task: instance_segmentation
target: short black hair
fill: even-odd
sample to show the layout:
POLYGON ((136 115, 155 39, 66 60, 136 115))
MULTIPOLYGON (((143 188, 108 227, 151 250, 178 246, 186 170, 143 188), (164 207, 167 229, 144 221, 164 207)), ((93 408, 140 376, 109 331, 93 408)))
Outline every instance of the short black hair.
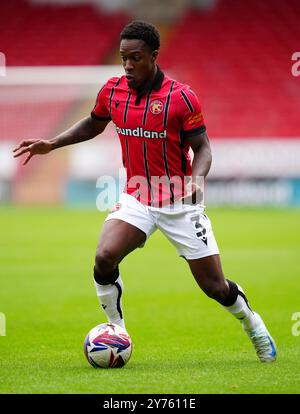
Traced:
POLYGON ((135 20, 130 23, 126 25, 120 34, 120 40, 127 39, 136 39, 143 40, 147 44, 151 51, 158 50, 160 47, 160 35, 158 31, 154 25, 148 22, 140 20, 135 20))

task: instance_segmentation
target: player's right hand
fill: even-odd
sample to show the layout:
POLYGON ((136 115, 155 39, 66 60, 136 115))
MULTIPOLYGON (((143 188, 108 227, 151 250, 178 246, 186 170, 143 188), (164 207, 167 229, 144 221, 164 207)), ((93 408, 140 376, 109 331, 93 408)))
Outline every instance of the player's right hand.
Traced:
POLYGON ((31 158, 35 155, 40 154, 45 154, 49 153, 52 149, 52 145, 50 141, 44 140, 34 139, 30 139, 32 140, 24 140, 19 143, 16 148, 13 149, 15 159, 25 153, 29 153, 28 157, 24 161, 23 165, 27 164, 31 158))

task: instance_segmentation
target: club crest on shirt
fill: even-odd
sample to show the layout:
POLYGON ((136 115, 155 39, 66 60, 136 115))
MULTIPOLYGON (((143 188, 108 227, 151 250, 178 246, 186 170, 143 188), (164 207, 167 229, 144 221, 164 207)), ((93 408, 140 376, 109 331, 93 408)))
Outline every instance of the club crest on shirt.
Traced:
POLYGON ((163 111, 164 105, 162 101, 158 100, 155 100, 150 103, 150 107, 149 108, 151 113, 155 115, 159 114, 163 111))

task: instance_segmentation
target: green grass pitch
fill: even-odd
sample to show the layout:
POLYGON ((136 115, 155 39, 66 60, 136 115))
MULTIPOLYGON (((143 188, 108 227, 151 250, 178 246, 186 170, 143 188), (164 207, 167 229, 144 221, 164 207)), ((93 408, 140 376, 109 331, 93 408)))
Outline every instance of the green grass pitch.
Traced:
POLYGON ((0 393, 127 393, 131 394, 148 393, 300 393, 300 336, 292 336, 292 314, 300 311, 299 257, 300 210, 287 209, 208 209, 220 250, 225 274, 228 278, 238 282, 246 292, 252 307, 262 315, 279 348, 278 360, 275 364, 264 365, 259 362, 248 339, 236 320, 218 304, 205 296, 197 286, 183 259, 178 258, 174 247, 157 231, 147 243, 145 248, 136 250, 120 265, 125 288, 123 304, 128 330, 134 342, 134 350, 130 362, 122 369, 103 370, 92 368, 85 359, 83 352, 83 342, 86 334, 93 326, 106 321, 94 291, 92 275, 94 252, 104 215, 96 211, 55 208, 29 208, 1 207, 0 212, 0 310, 6 317, 6 336, 0 336, 0 393))

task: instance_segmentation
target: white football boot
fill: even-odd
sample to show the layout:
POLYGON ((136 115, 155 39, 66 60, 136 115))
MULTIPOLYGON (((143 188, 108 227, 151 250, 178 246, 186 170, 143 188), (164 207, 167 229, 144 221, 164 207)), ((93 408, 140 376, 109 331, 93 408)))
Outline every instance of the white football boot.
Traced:
POLYGON ((254 313, 258 319, 258 326, 254 329, 247 329, 244 325, 242 320, 241 323, 246 333, 250 339, 256 351, 257 355, 261 362, 272 362, 276 360, 277 352, 276 345, 273 339, 269 333, 261 317, 255 312, 254 313))

